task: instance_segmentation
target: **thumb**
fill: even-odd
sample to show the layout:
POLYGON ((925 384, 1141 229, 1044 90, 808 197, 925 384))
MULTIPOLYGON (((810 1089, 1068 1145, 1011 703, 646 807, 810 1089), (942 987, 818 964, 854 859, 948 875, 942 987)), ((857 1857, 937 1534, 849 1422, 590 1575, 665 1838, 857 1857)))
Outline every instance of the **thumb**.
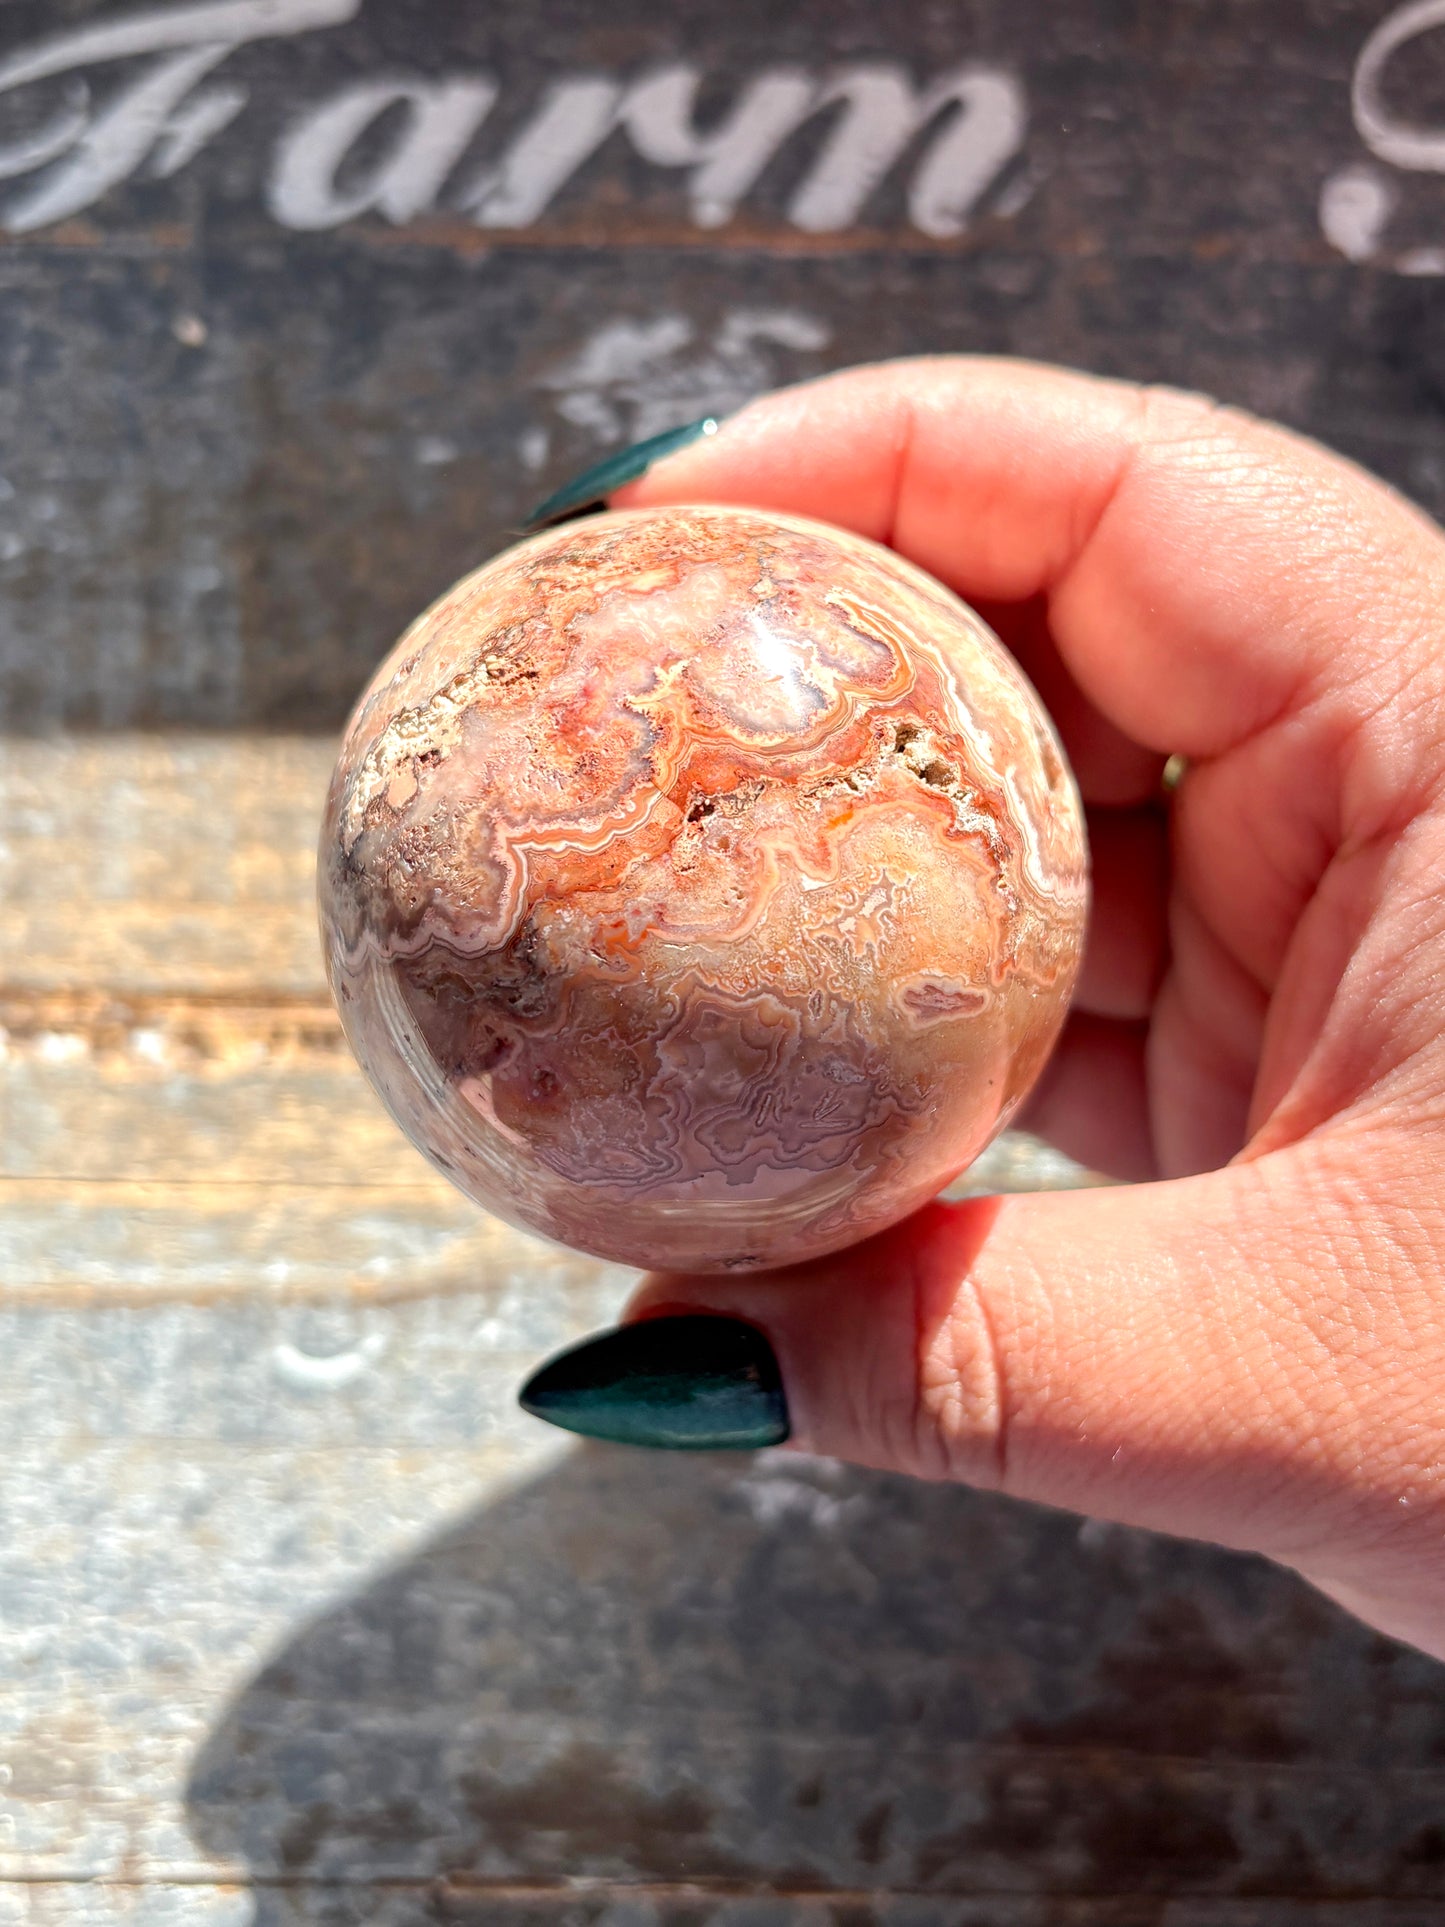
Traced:
MULTIPOLYGON (((776 1355, 795 1447, 920 1477, 951 1478, 1107 1518, 1267 1552, 1328 1583, 1347 1584, 1356 1547, 1378 1561, 1381 1503, 1393 1507, 1420 1387, 1399 1382, 1407 1360, 1424 1379, 1417 1295, 1395 1276, 1405 1257, 1361 1181, 1361 1157, 1301 1146, 1200 1176, 1135 1187, 935 1203, 904 1224, 846 1252, 785 1272, 737 1277, 655 1275, 643 1282, 624 1326, 672 1312, 739 1319, 765 1336, 776 1355)), ((646 1440, 645 1427, 607 1434, 646 1440)))
POLYGON ((936 1202, 904 1224, 846 1252, 787 1272, 744 1278, 654 1276, 645 1281, 628 1316, 695 1310, 741 1317, 766 1332, 778 1357, 795 1443, 801 1449, 921 1477, 955 1479, 1094 1514, 1107 1513, 1141 1524, 1177 1524, 1184 1504, 1199 1521, 1217 1481, 1237 1493, 1238 1464, 1221 1473, 1218 1455, 1236 1459, 1258 1390, 1253 1359, 1241 1385, 1243 1334, 1260 1319, 1260 1240, 1246 1223, 1245 1199, 1258 1185, 1232 1171, 1151 1186, 936 1202))

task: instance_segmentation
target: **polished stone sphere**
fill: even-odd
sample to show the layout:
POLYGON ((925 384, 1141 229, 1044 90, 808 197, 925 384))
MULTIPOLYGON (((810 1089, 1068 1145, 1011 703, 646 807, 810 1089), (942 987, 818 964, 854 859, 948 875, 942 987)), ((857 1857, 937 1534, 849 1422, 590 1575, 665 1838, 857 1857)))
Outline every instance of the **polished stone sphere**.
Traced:
POLYGON ((415 623, 377 673, 350 722, 328 799, 320 845, 320 901, 328 972, 352 1047, 398 1123, 443 1172, 498 1216, 574 1247, 631 1264, 706 1271, 778 1265, 821 1255, 874 1233, 928 1200, 977 1155, 1020 1105, 1060 1031, 1081 951, 1088 888, 1080 800, 1049 721, 1014 662, 971 609, 890 551, 826 526, 737 508, 688 507, 587 517, 525 541, 460 582, 415 623))

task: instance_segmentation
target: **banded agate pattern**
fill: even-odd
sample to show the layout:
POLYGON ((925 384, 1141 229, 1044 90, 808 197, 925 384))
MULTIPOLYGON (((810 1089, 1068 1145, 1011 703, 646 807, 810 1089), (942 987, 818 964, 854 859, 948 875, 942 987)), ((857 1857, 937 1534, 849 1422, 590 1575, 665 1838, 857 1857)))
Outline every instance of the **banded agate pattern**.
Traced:
POLYGON ((350 723, 324 812, 319 893, 329 975, 351 1044, 394 1117, 437 1166, 493 1213, 569 1245, 631 1264, 712 1270, 794 1263, 869 1236, 930 1198, 970 1162, 1016 1110, 1058 1036, 1081 951, 1087 892, 1082 810, 1058 743, 1033 691, 983 622, 942 587, 885 549, 825 526, 733 508, 694 507, 587 517, 531 539, 465 578, 418 620, 379 670, 350 723))

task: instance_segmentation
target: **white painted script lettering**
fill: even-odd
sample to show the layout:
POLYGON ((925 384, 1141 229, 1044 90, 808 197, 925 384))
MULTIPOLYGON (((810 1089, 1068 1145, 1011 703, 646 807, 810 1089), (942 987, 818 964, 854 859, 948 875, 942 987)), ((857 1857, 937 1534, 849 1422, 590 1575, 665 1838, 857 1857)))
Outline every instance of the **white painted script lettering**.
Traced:
POLYGON ((497 86, 485 78, 427 82, 402 80, 366 82, 344 90, 310 118, 293 127, 280 145, 268 196, 270 210, 283 226, 299 230, 330 228, 375 209, 395 224, 403 224, 433 205, 438 192, 497 99, 497 86), (337 185, 341 165, 361 135, 396 107, 404 110, 405 119, 387 154, 364 177, 344 190, 337 185))
MULTIPOLYGON (((808 232, 838 231, 862 219, 871 197, 920 136, 924 142, 907 184, 908 218, 921 232, 944 239, 962 233, 1025 144, 1028 115, 1021 83, 1004 69, 969 64, 919 86, 891 62, 864 62, 822 76, 781 64, 744 79, 726 110, 701 127, 695 110, 704 75, 680 62, 630 80, 601 74, 562 75, 547 86, 500 153, 470 158, 506 85, 496 75, 459 73, 436 79, 394 74, 353 82, 297 112, 278 143, 265 180, 266 207, 286 229, 321 231, 373 213, 399 226, 433 214, 463 215, 486 229, 524 229, 540 221, 559 192, 619 133, 646 164, 683 173, 690 217, 699 228, 715 228, 732 219, 785 144, 807 126, 818 144, 784 210, 789 224, 808 232)), ((0 225, 16 233, 38 229, 80 213, 141 172, 162 179, 189 165, 248 104, 245 86, 211 76, 250 42, 343 26, 358 16, 363 0, 206 0, 205 4, 157 8, 61 34, 0 62, 0 114, 22 89, 61 80, 65 95, 43 126, 0 146, 0 181, 36 177, 0 208, 0 225), (90 95, 90 70, 142 60, 98 108, 90 95)))
POLYGON ((1411 170, 1445 171, 1445 130, 1421 128, 1398 120, 1385 103, 1383 84, 1387 68, 1398 49, 1445 22, 1445 0, 1414 0, 1390 14, 1370 36, 1359 54, 1352 86, 1352 109, 1357 132, 1376 157, 1394 166, 1411 170))
POLYGON ((17 233, 48 225, 91 206, 153 156, 162 174, 175 172, 242 109, 246 96, 238 87, 213 88, 186 100, 204 77, 246 42, 341 23, 355 16, 361 0, 213 0, 208 4, 156 10, 61 35, 0 62, 0 99, 26 86, 93 66, 145 54, 163 55, 97 113, 91 115, 84 83, 49 128, 8 150, 0 149, 0 179, 30 172, 45 162, 51 170, 33 189, 5 206, 0 222, 17 233))
POLYGON ((1445 28, 1445 0, 1411 0, 1390 12, 1367 38, 1357 59, 1351 87, 1351 105, 1355 129, 1374 160, 1351 162, 1335 170, 1322 185, 1319 207, 1320 229, 1330 244, 1351 261, 1371 264, 1411 276, 1445 275, 1445 246, 1391 244, 1388 233, 1401 201, 1400 187, 1390 168, 1405 173, 1445 173, 1445 128, 1423 126, 1402 118, 1386 99, 1386 80, 1404 50, 1430 31, 1445 28))
POLYGON ((1026 123, 1022 90, 1010 75, 969 67, 941 80, 918 96, 898 70, 878 66, 857 68, 823 87, 818 106, 845 101, 849 110, 834 129, 816 166, 793 199, 789 212, 796 225, 815 232, 848 226, 914 135, 942 113, 949 115, 943 129, 924 155, 912 180, 909 198, 910 218, 923 232, 942 237, 961 234, 978 199, 1022 143, 1026 123))
POLYGON ((458 195, 459 205, 473 214, 480 225, 501 228, 525 228, 535 224, 557 192, 583 162, 600 146, 613 128, 622 89, 607 79, 580 77, 554 83, 547 91, 531 122, 525 125, 500 163, 487 169, 458 195))
POLYGON ((817 109, 817 82, 801 70, 780 67, 762 75, 745 87, 731 110, 709 134, 698 133, 693 111, 701 77, 692 67, 673 66, 635 84, 626 102, 626 124, 634 147, 644 159, 664 168, 690 168, 689 193, 692 218, 701 228, 725 225, 786 139, 817 109))

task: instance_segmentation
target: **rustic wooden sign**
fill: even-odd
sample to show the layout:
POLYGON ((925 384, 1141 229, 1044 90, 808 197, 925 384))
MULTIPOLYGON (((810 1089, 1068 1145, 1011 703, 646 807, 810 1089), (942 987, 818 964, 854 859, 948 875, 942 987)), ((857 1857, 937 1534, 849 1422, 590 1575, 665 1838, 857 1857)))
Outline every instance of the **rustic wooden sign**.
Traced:
MULTIPOLYGON (((1308 428, 1445 506, 1445 0, 679 0, 0 0, 0 1279, 0 1922, 46 1927, 1212 1927, 1445 1927, 1445 1676, 1259 1561, 794 1456, 662 1462, 566 1442, 516 1409, 515 1387, 541 1357, 617 1316, 629 1278, 487 1220, 421 1162, 369 1097, 330 1010, 315 933, 314 846, 335 726, 374 659, 436 590, 504 541, 532 500, 602 450, 832 365, 924 349, 1006 350, 1201 387, 1308 428)), ((974 1182, 1006 1188, 1067 1175, 1005 1140, 974 1182)))
POLYGON ((6 0, 0 13, 0 725, 335 725, 380 650, 435 591, 501 543, 535 496, 605 448, 835 364, 923 350, 1003 350, 1203 388, 1303 426, 1379 468, 1433 508, 1444 503, 1445 5, 1438 0, 1222 0, 1219 5, 957 0, 905 9, 859 0, 781 8, 754 0, 598 9, 564 0, 477 6, 442 0, 213 0, 145 7, 87 0, 6 0))

